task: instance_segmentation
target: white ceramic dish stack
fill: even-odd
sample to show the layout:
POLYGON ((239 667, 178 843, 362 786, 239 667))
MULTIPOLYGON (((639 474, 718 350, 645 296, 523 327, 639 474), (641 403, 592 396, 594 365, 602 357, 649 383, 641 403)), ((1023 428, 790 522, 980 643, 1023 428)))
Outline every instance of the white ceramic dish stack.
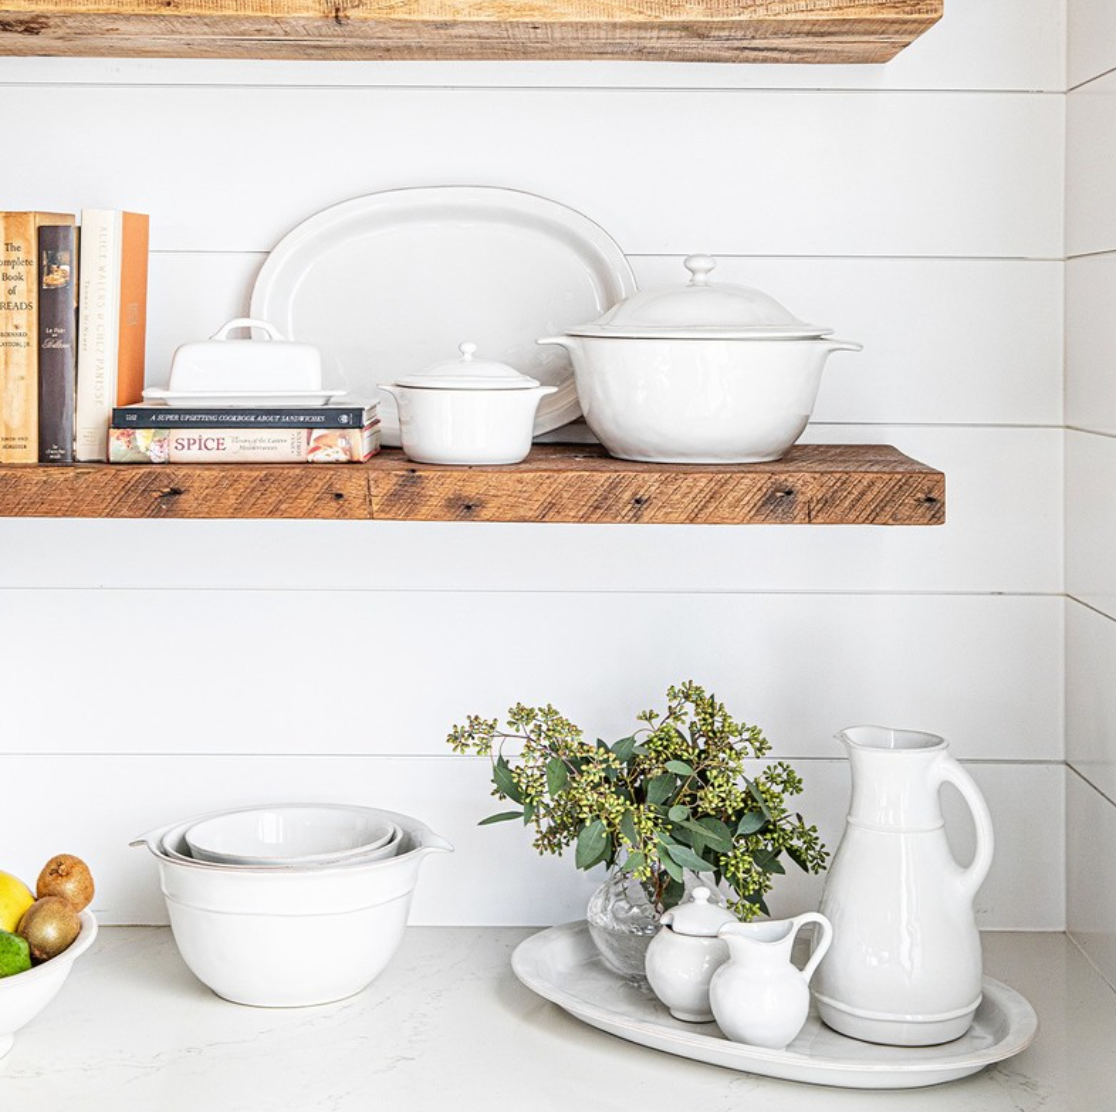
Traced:
POLYGON ((274 807, 260 807, 219 815, 186 825, 182 835, 193 859, 220 864, 250 866, 286 866, 315 865, 377 855, 374 859, 393 856, 401 835, 400 828, 371 809, 356 806, 297 804, 274 807))
POLYGON ((372 821, 397 827, 400 837, 378 848, 339 859, 299 863, 243 865, 198 860, 192 856, 185 835, 192 828, 230 815, 285 808, 249 808, 202 816, 150 832, 131 844, 145 845, 156 858, 173 934, 183 960, 199 979, 221 997, 237 1003, 267 1007, 306 1006, 331 1002, 359 993, 384 970, 401 943, 420 866, 429 853, 451 851, 452 847, 418 820, 391 812, 361 807, 372 821))
POLYGON ((90 948, 97 935, 97 923, 91 912, 85 910, 80 913, 81 930, 75 941, 61 954, 29 970, 0 979, 0 1060, 12 1049, 15 1034, 45 1009, 59 991, 69 975, 76 960, 90 948))

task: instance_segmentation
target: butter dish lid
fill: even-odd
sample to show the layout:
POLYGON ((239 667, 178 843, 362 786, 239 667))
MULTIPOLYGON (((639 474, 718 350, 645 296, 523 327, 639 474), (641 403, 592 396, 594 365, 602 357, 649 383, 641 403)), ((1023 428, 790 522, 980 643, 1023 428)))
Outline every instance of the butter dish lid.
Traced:
POLYGON ((570 335, 592 337, 654 338, 815 339, 833 331, 800 320, 771 296, 751 287, 710 281, 717 261, 708 255, 690 255, 683 262, 691 277, 687 284, 653 288, 640 291, 614 306, 592 323, 567 329, 570 335))
POLYGON ((394 384, 403 387, 466 390, 525 389, 537 387, 539 382, 504 363, 476 358, 477 344, 470 342, 459 344, 460 358, 436 364, 423 370, 398 379, 394 384))
POLYGON ((672 928, 678 934, 700 937, 716 937, 720 928, 726 924, 738 922, 737 917, 725 907, 711 901, 712 891, 705 887, 697 887, 693 891, 691 900, 665 912, 661 918, 661 923, 672 928))

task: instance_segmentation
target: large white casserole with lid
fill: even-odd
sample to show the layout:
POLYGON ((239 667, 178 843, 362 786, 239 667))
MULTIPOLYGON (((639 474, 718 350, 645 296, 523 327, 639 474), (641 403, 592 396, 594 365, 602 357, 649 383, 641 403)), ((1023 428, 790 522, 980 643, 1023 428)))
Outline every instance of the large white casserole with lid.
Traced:
POLYGON ((748 463, 779 459, 803 433, 812 412, 826 358, 836 350, 859 350, 861 345, 827 338, 831 330, 800 321, 770 296, 752 288, 710 282, 714 259, 697 254, 684 260, 691 277, 687 285, 640 291, 594 321, 538 342, 563 346, 571 353, 580 404, 588 425, 612 456, 640 461, 678 463, 748 463))

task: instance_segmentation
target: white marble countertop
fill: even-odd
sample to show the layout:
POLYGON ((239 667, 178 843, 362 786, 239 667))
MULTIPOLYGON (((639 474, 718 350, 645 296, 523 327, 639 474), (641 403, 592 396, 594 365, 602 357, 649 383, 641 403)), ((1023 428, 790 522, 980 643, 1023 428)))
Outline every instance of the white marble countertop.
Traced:
POLYGON ((59 1112, 67 1108, 103 1112, 242 1112, 470 1112, 512 1106, 536 1112, 699 1109, 704 1112, 759 1108, 766 1112, 883 1112, 1099 1112, 1116 1111, 1116 996, 1064 936, 1053 934, 986 934, 985 970, 1030 998, 1040 1018, 1039 1038, 1026 1053, 972 1077, 931 1089, 891 1092, 848 1091, 771 1080, 686 1061, 622 1041, 583 1025, 518 984, 509 966, 510 953, 529 930, 480 928, 411 928, 394 963, 366 992, 336 1005, 290 1010, 253 1009, 223 1002, 192 978, 165 928, 107 928, 77 965, 58 998, 16 1037, 15 1047, 0 1063, 0 1107, 6 1112, 59 1112))

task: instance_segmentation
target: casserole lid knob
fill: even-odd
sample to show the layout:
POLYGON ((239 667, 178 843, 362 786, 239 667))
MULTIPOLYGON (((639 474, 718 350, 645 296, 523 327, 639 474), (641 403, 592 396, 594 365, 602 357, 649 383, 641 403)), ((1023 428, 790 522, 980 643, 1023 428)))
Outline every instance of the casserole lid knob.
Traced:
POLYGON ((395 384, 399 386, 431 389, 482 390, 505 389, 529 389, 539 386, 538 381, 501 362, 476 358, 478 347, 476 343, 468 341, 459 345, 460 358, 436 364, 421 371, 398 379, 395 384))
POLYGON ((690 277, 688 283, 643 289, 613 307, 593 323, 568 329, 569 335, 636 338, 816 339, 832 331, 800 320, 775 299, 761 290, 740 285, 711 281, 711 275, 717 264, 713 256, 694 253, 683 260, 690 277))

